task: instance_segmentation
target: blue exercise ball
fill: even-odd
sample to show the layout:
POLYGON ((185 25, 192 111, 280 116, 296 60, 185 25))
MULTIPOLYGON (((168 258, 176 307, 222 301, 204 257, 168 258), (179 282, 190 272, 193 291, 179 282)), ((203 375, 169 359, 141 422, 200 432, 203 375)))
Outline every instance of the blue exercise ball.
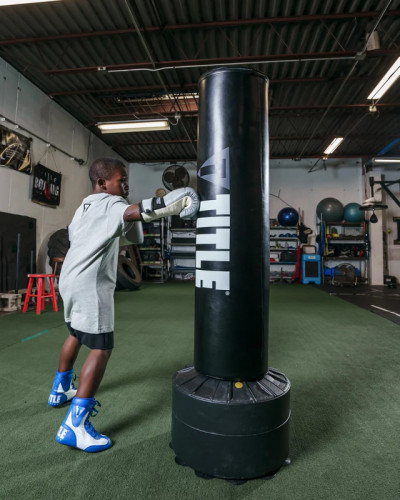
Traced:
POLYGON ((344 206, 344 213, 343 217, 345 221, 353 223, 365 222, 365 212, 361 210, 360 211, 361 205, 357 203, 352 202, 354 203, 348 203, 348 204, 344 206))
POLYGON ((296 226, 299 220, 299 215, 297 211, 293 208, 291 207, 285 207, 279 211, 277 218, 280 225, 281 226, 296 226))
POLYGON ((318 217, 324 221, 329 223, 334 222, 339 222, 343 220, 343 216, 344 208, 342 203, 338 200, 334 198, 329 197, 322 200, 318 203, 316 211, 318 217))

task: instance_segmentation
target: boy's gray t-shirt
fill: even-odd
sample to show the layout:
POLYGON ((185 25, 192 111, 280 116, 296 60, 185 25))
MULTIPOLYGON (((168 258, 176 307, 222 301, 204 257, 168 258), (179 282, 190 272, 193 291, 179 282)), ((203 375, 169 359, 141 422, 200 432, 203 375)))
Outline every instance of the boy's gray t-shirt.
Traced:
POLYGON ((119 237, 124 236, 132 224, 124 221, 123 216, 128 204, 124 198, 107 194, 91 194, 85 199, 77 210, 71 223, 68 228, 71 245, 62 267, 59 283, 59 288, 64 304, 65 321, 71 323, 71 327, 80 331, 93 334, 109 332, 114 330, 114 305, 113 296, 115 288, 118 259, 119 237))

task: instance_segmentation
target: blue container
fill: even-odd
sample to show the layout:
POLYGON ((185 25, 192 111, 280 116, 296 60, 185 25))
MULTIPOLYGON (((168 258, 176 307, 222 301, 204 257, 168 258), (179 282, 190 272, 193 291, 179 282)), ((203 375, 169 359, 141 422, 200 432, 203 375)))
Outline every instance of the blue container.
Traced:
POLYGON ((305 284, 313 283, 317 285, 321 285, 321 256, 317 254, 302 254, 302 283, 305 284))

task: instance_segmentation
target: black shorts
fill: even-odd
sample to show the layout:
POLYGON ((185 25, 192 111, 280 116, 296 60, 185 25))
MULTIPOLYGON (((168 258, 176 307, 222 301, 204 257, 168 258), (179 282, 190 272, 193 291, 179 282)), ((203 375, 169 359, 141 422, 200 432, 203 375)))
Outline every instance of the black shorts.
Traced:
POLYGON ((71 335, 75 337, 80 343, 92 349, 108 350, 113 349, 114 345, 114 333, 113 331, 105 333, 93 334, 79 331, 72 328, 70 323, 66 323, 68 329, 71 335))

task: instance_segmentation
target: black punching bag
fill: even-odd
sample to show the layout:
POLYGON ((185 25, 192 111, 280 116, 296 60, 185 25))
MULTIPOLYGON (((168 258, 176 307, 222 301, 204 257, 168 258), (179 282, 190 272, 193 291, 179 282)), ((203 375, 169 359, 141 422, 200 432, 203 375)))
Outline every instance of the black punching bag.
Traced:
POLYGON ((197 221, 196 254, 195 337, 194 365, 177 372, 173 377, 172 446, 178 462, 193 467, 197 473, 229 479, 248 479, 269 475, 278 470, 288 456, 290 406, 289 402, 290 384, 285 375, 268 366, 269 241, 268 130, 268 83, 264 75, 251 70, 222 68, 207 72, 199 81, 198 185, 201 203, 197 221))

